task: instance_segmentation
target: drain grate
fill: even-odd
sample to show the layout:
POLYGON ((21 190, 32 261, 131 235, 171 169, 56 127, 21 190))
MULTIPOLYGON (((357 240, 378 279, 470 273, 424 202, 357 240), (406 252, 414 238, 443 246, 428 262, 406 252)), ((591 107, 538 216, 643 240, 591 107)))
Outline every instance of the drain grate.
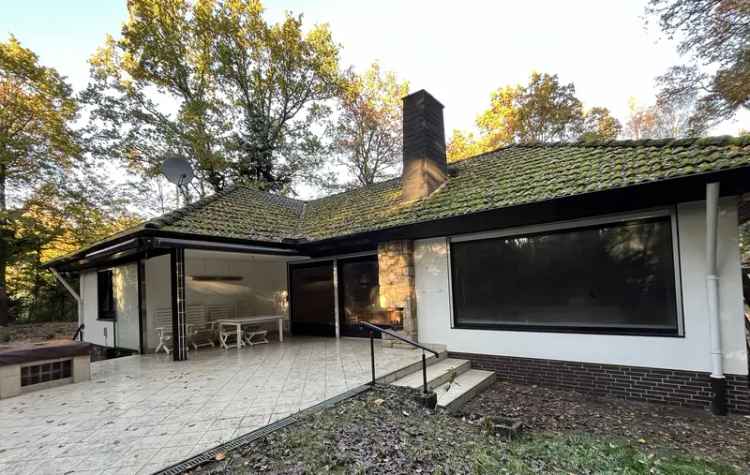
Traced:
POLYGON ((209 462, 214 461, 217 453, 229 451, 250 443, 267 435, 275 431, 286 427, 295 423, 303 418, 316 413, 333 406, 337 403, 355 396, 364 392, 370 389, 370 385, 363 385, 353 389, 298 412, 225 443, 178 463, 156 472, 154 475, 177 475, 209 462))

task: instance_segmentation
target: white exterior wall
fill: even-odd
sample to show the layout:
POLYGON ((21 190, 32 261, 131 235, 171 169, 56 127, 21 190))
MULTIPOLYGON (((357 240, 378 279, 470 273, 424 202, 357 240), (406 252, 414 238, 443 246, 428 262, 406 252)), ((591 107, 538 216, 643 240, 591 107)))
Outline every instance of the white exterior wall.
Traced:
POLYGON ((80 284, 83 313, 83 317, 82 322, 85 326, 84 330, 84 339, 88 342, 103 346, 113 346, 113 326, 112 322, 106 321, 101 321, 97 319, 98 308, 97 303, 98 298, 97 291, 97 272, 94 270, 82 272, 80 276, 80 284))
MULTIPOLYGON (((461 329, 451 328, 451 312, 447 238, 419 240, 415 242, 415 267, 419 341, 446 344, 449 351, 558 360, 702 371, 710 372, 710 339, 707 313, 705 267, 705 202, 681 203, 677 209, 679 248, 683 303, 684 337, 663 337, 461 329)), ((736 198, 725 198, 720 201, 718 266, 720 279, 720 311, 725 373, 743 375, 748 373, 744 328, 736 198)))
POLYGON ((85 340, 98 345, 111 347, 115 347, 115 331, 117 332, 116 341, 118 347, 135 350, 139 350, 140 341, 139 328, 137 277, 137 264, 128 264, 113 268, 113 289, 116 301, 116 313, 117 317, 115 322, 98 320, 97 271, 86 271, 81 274, 81 296, 83 300, 83 321, 85 325, 84 334, 85 340))

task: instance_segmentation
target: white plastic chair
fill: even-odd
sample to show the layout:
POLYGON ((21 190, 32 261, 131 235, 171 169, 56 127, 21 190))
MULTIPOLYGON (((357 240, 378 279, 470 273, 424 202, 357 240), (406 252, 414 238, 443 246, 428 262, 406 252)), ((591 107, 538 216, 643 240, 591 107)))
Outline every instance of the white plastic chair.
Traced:
POLYGON ((205 307, 196 305, 186 307, 186 316, 188 331, 190 345, 196 350, 200 347, 205 346, 215 347, 214 341, 216 334, 213 324, 207 320, 205 307))
POLYGON ((172 313, 171 308, 162 308, 156 309, 155 318, 156 330, 159 338, 159 342, 154 353, 158 353, 162 348, 166 354, 170 354, 172 350, 173 337, 172 330, 172 313))

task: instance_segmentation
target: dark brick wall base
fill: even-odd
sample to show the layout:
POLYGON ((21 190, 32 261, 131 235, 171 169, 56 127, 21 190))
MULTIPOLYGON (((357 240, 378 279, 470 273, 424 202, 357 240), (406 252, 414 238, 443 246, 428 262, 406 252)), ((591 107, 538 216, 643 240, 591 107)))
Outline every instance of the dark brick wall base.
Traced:
MULTIPOLYGON (((629 399, 700 408, 710 408, 711 388, 708 373, 676 370, 574 362, 466 353, 449 352, 450 357, 470 360, 475 368, 494 371, 502 379, 524 384, 536 384, 576 390, 599 395, 607 395, 629 399)), ((726 375, 729 410, 734 413, 750 414, 750 383, 747 376, 733 375, 726 375)))

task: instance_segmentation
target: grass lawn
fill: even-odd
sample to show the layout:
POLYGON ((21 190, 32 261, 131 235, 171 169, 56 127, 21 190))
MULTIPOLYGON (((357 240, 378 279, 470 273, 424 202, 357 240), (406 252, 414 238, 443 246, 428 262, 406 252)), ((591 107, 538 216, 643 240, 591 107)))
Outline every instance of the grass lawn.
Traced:
POLYGON ((736 468, 668 449, 643 445, 641 441, 575 432, 563 433, 529 432, 512 442, 485 432, 481 421, 424 410, 412 400, 407 389, 379 386, 374 389, 225 454, 217 460, 192 470, 198 474, 277 473, 297 474, 310 473, 371 473, 375 474, 432 473, 520 474, 547 473, 707 474, 740 474, 736 468))

